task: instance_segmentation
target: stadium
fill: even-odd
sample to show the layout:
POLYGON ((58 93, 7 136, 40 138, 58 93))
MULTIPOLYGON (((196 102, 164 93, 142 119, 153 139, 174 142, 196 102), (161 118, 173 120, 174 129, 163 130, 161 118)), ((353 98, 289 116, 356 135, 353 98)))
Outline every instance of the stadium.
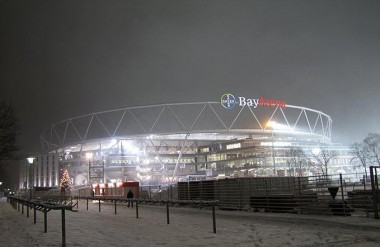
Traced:
POLYGON ((334 150, 337 154, 330 163, 329 172, 353 173, 353 168, 349 161, 347 147, 331 143, 332 125, 331 117, 320 111, 304 107, 287 104, 283 101, 263 98, 253 99, 224 94, 218 102, 200 102, 164 104, 121 108, 74 117, 53 124, 41 134, 41 142, 44 153, 36 155, 33 165, 21 172, 20 188, 41 187, 58 187, 63 171, 68 170, 74 186, 104 185, 115 186, 127 181, 139 181, 141 185, 151 185, 166 184, 183 181, 206 179, 218 179, 234 177, 302 176, 323 174, 323 167, 316 162, 315 155, 322 149, 334 150), (295 155, 291 150, 302 150, 302 155, 295 155))

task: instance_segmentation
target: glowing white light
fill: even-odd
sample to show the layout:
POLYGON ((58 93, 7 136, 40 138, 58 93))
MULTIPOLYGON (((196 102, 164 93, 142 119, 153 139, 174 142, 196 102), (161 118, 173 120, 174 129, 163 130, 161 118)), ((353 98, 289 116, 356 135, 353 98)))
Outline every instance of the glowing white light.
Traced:
POLYGON ((319 155, 321 151, 321 149, 319 148, 314 148, 313 147, 312 152, 314 155, 319 155))
POLYGON ((289 142, 273 142, 273 145, 272 142, 261 142, 261 146, 273 146, 271 145, 276 146, 291 146, 291 143, 289 142))
POLYGON ((273 121, 268 121, 266 125, 266 128, 273 128, 273 124, 276 122, 273 121))
POLYGON ((125 141, 122 141, 123 150, 124 149, 129 153, 136 154, 140 151, 139 150, 136 146, 134 146, 133 142, 124 140, 125 141))
POLYGON ((28 158, 27 159, 29 164, 32 164, 34 159, 36 158, 30 157, 28 158))
POLYGON ((145 138, 147 139, 153 139, 157 136, 153 135, 150 135, 145 138))
POLYGON ((150 164, 150 160, 148 159, 144 159, 143 162, 143 164, 150 164))
POLYGON ((87 159, 91 159, 93 157, 93 153, 86 153, 86 157, 87 159))
POLYGON ((266 128, 270 128, 274 130, 288 130, 290 129, 289 126, 275 122, 276 121, 270 121, 266 124, 266 128))
POLYGON ((230 149, 234 149, 241 148, 241 143, 236 143, 232 144, 226 145, 226 149, 229 150, 230 149))

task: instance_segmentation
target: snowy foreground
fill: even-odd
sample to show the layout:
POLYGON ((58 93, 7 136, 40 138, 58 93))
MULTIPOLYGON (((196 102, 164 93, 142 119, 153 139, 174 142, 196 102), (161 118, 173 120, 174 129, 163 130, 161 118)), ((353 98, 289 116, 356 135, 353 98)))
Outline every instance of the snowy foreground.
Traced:
MULTIPOLYGON (((112 204, 102 205, 101 212, 98 212, 98 204, 91 202, 87 212, 85 201, 80 201, 78 212, 66 211, 66 242, 67 246, 160 246, 294 246, 356 246, 362 246, 375 247, 380 246, 380 221, 372 218, 354 217, 339 217, 292 214, 277 214, 216 210, 216 234, 213 233, 212 215, 210 210, 190 208, 182 208, 170 207, 170 224, 167 224, 166 207, 139 205, 139 216, 137 220, 135 208, 128 208, 124 204, 118 206, 116 216, 112 204)), ((14 209, 6 201, 4 197, 0 201, 0 246, 61 246, 61 211, 49 211, 48 216, 48 232, 44 234, 43 214, 37 211, 37 223, 33 225, 33 211, 30 211, 30 218, 26 217, 26 208, 23 214, 14 209)))

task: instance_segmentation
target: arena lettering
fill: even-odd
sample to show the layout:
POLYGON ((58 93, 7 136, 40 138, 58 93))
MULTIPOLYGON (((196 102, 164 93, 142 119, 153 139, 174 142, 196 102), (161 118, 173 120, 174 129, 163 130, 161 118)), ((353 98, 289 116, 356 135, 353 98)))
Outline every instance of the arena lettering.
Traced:
POLYGON ((286 102, 284 101, 268 99, 264 99, 262 96, 260 99, 251 99, 243 97, 238 97, 239 101, 239 106, 248 106, 256 108, 259 106, 271 107, 273 108, 275 107, 286 108, 286 102))
POLYGON ((246 106, 244 105, 250 106, 254 106, 252 107, 257 108, 259 101, 259 99, 247 99, 244 97, 238 97, 239 99, 239 105, 242 106, 246 106))
POLYGON ((237 98, 233 95, 229 93, 225 93, 227 94, 223 94, 220 101, 223 107, 227 109, 231 109, 237 106, 247 106, 251 107, 256 108, 260 106, 276 108, 276 107, 285 108, 286 108, 286 103, 285 101, 269 99, 265 99, 261 96, 260 99, 255 99, 243 97, 237 97, 237 98))
POLYGON ((286 102, 284 101, 277 100, 265 99, 261 97, 259 103, 260 106, 273 107, 287 108, 286 107, 286 102))

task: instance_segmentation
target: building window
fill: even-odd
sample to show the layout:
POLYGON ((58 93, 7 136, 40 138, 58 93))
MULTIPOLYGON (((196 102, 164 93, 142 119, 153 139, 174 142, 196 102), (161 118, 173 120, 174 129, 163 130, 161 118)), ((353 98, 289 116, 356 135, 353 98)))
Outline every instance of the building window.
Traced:
POLYGON ((241 148, 241 143, 233 143, 235 144, 230 144, 226 145, 226 149, 228 150, 233 149, 241 148))

